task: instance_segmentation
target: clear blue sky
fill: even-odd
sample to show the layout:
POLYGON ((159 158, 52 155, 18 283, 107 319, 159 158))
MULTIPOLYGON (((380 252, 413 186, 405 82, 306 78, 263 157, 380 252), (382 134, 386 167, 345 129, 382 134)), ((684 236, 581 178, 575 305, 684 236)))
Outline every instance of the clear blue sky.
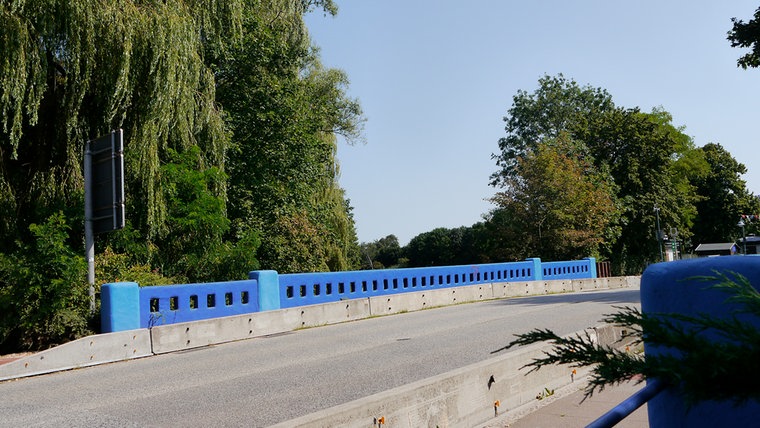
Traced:
POLYGON ((490 155, 498 151, 497 139, 505 135, 503 119, 519 89, 533 93, 541 76, 561 73, 583 85, 605 88, 618 106, 648 110, 661 105, 699 146, 712 142, 719 143, 749 169, 744 178, 752 192, 760 194, 760 148, 756 141, 760 119, 760 70, 736 68, 736 60, 744 51, 730 47, 726 37, 733 17, 750 20, 760 1, 619 1, 395 0, 336 0, 340 10, 337 17, 325 17, 320 11, 305 18, 314 44, 320 47, 324 65, 345 70, 350 80, 349 95, 359 99, 366 116, 366 145, 339 145, 338 156, 342 173, 340 182, 353 206, 359 240, 366 243, 394 233, 404 246, 412 237, 439 227, 471 226, 493 207, 486 200, 497 190, 488 186, 489 175, 497 169, 490 155))

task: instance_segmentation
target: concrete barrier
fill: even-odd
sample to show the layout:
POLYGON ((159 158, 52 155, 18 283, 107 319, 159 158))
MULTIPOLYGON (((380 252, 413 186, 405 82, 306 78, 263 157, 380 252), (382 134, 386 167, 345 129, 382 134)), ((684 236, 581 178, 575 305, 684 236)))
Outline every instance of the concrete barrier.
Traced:
POLYGON ((269 335, 305 328, 321 326, 366 318, 370 316, 369 302, 365 299, 329 303, 262 312, 190 322, 157 326, 150 329, 154 353, 159 354, 269 335))
POLYGON ((144 357, 152 355, 150 335, 147 329, 133 330, 89 336, 20 359, 0 366, 0 381, 95 365, 112 362, 144 357))
MULTIPOLYGON (((551 348, 545 344, 537 344, 515 350, 504 355, 433 377, 284 422, 274 426, 278 428, 293 427, 342 427, 346 428, 376 426, 381 418, 386 426, 416 428, 422 426, 471 427, 488 421, 496 417, 536 402, 543 393, 569 385, 574 379, 587 373, 587 369, 582 370, 574 377, 570 366, 548 366, 531 373, 521 368, 551 348)), ((621 330, 616 327, 605 325, 590 330, 591 338, 601 344, 613 346, 620 344, 621 330)))
POLYGON ((639 277, 623 277, 591 280, 585 279, 486 283, 467 286, 443 288, 349 300, 173 324, 161 325, 150 328, 90 336, 4 365, 0 365, 0 381, 15 378, 157 354, 161 354, 291 331, 301 328, 308 328, 362 319, 374 316, 389 315, 455 304, 504 298, 609 288, 633 287, 638 285, 639 277))

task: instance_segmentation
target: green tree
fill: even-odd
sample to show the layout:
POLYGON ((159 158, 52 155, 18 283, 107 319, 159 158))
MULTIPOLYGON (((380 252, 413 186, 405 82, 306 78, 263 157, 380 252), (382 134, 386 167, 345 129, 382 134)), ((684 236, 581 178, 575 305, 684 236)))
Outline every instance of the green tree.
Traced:
POLYGON ((733 24, 732 28, 728 33, 728 39, 731 43, 731 47, 748 48, 751 50, 740 57, 737 61, 737 65, 743 69, 760 67, 760 7, 755 11, 753 19, 746 22, 736 18, 731 19, 733 24))
POLYGON ((217 99, 225 108, 234 143, 228 154, 230 204, 228 210, 234 231, 247 226, 258 232, 263 243, 259 255, 262 267, 286 272, 351 268, 358 264, 358 252, 353 219, 337 180, 339 175, 335 155, 338 134, 350 142, 361 141, 362 120, 360 104, 346 95, 347 79, 342 71, 322 68, 310 43, 302 18, 308 8, 320 7, 332 14, 332 2, 294 2, 287 0, 269 0, 258 3, 248 11, 243 22, 244 38, 226 58, 220 58, 217 67, 217 99), (322 245, 307 250, 303 245, 308 242, 322 245))
POLYGON ((506 191, 497 193, 493 200, 499 207, 510 214, 508 227, 518 229, 513 234, 521 237, 511 245, 512 252, 517 258, 538 257, 549 260, 569 260, 592 256, 599 256, 599 249, 611 224, 615 222, 618 211, 615 205, 614 188, 603 176, 599 176, 590 165, 568 155, 562 147, 568 144, 561 135, 558 143, 545 143, 518 160, 515 177, 508 180, 506 191))
POLYGON ((736 225, 742 214, 753 214, 760 213, 760 204, 757 199, 746 187, 746 182, 740 177, 747 172, 746 167, 735 159, 719 144, 709 143, 699 149, 703 154, 705 160, 709 166, 707 173, 695 178, 694 182, 698 193, 702 197, 696 204, 698 214, 693 229, 695 243, 726 242, 732 242, 737 236, 739 231, 736 225))
POLYGON ((452 243, 449 229, 445 228, 436 228, 428 232, 422 233, 412 238, 405 248, 405 252, 408 259, 409 267, 440 266, 451 265, 457 250, 452 243))
POLYGON ((683 129, 673 126, 671 114, 657 108, 651 113, 643 113, 636 109, 617 109, 607 113, 603 120, 590 125, 586 139, 589 150, 594 154, 596 167, 607 169, 618 188, 617 197, 623 208, 620 238, 616 240, 611 250, 613 268, 616 272, 631 274, 640 273, 646 265, 658 259, 654 207, 658 206, 661 224, 664 230, 677 229, 681 238, 689 240, 691 227, 696 217, 696 203, 699 199, 692 182, 695 177, 703 174, 707 167, 700 153, 694 146, 691 138, 683 133, 683 129))
POLYGON ((399 243, 398 238, 392 234, 371 242, 361 244, 361 255, 362 259, 361 266, 362 269, 379 269, 399 267, 404 258, 404 252, 399 243))
MULTIPOLYGON (((164 179, 161 167, 166 161, 168 147, 179 152, 198 146, 201 166, 223 168, 227 141, 220 113, 214 100, 214 79, 201 54, 203 40, 209 36, 233 40, 238 36, 240 1, 231 1, 223 8, 207 2, 185 2, 176 0, 163 2, 108 1, 104 2, 54 1, 42 8, 29 1, 3 2, 0 8, 0 107, 2 113, 0 198, 16 216, 5 217, 0 250, 6 249, 17 237, 12 231, 26 231, 28 225, 62 208, 80 207, 83 183, 81 165, 84 141, 117 128, 124 128, 127 141, 125 155, 131 221, 135 227, 150 238, 164 234, 172 227, 167 221, 167 203, 161 184, 164 179)), ((225 200, 224 186, 215 189, 218 198, 225 200)))
MULTIPOLYGON (((691 181, 706 170, 707 166, 690 137, 684 134, 683 129, 673 125, 671 115, 662 109, 655 109, 650 113, 644 113, 635 108, 630 109, 615 107, 609 94, 602 89, 581 86, 560 76, 555 78, 545 77, 539 80, 539 87, 534 94, 519 91, 506 119, 508 136, 499 141, 501 152, 497 157, 499 169, 492 177, 492 185, 506 188, 518 174, 519 159, 532 155, 541 145, 555 145, 563 155, 576 160, 598 180, 611 182, 615 190, 614 200, 623 209, 619 221, 610 224, 606 232, 599 232, 605 238, 599 250, 601 256, 613 260, 613 270, 619 274, 638 274, 650 262, 658 259, 654 207, 658 205, 665 230, 678 229, 680 238, 689 240, 690 228, 696 217, 695 203, 700 200, 691 181)), ((516 214, 508 210, 499 212, 499 217, 516 214)))
MULTIPOLYGON (((518 159, 533 151, 544 141, 556 139, 563 133, 570 137, 570 141, 582 143, 574 134, 584 132, 589 123, 599 120, 600 116, 614 109, 611 95, 602 89, 589 86, 581 86, 574 80, 569 80, 561 74, 557 76, 544 76, 539 79, 539 88, 531 94, 520 89, 513 99, 513 104, 504 118, 506 135, 498 141, 500 152, 492 155, 499 168, 491 177, 491 186, 504 187, 507 181, 516 174, 518 159)), ((574 149, 582 154, 587 149, 581 144, 574 149)))

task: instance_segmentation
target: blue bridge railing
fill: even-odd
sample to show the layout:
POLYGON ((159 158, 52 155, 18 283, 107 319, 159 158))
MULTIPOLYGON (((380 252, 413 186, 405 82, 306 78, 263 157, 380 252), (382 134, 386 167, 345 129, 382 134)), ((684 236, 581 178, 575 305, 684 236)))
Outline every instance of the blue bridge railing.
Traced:
POLYGON ((101 290, 101 326, 104 333, 234 315, 384 295, 487 283, 567 279, 596 278, 596 262, 594 258, 572 261, 542 263, 540 259, 532 258, 518 262, 454 266, 315 273, 279 274, 274 271, 252 271, 248 280, 197 284, 188 284, 142 287, 135 283, 122 283, 104 284, 101 290))
POLYGON ((536 268, 533 260, 521 262, 473 265, 379 270, 339 272, 284 274, 279 276, 280 307, 285 308, 350 299, 370 297, 383 295, 495 282, 528 281, 537 279, 536 268))

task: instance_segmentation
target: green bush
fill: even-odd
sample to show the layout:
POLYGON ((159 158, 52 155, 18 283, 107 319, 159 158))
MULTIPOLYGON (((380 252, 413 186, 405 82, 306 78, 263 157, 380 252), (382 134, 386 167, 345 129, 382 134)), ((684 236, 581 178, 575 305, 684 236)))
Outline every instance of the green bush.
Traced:
POLYGON ((34 240, 28 243, 16 242, 17 250, 10 254, 0 254, 0 352, 13 352, 21 350, 39 350, 92 333, 87 323, 90 322, 88 288, 86 280, 86 263, 83 257, 74 253, 67 243, 70 231, 62 212, 49 217, 44 224, 32 224, 29 228, 34 240))

